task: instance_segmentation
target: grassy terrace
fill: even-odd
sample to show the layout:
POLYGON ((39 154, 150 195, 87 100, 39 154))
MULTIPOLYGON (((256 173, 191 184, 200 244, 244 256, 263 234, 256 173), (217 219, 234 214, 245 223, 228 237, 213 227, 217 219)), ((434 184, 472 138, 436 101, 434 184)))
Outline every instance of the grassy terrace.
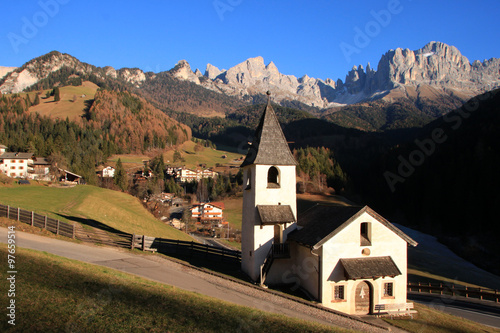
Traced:
POLYGON ((81 185, 70 188, 62 188, 39 185, 22 186, 18 185, 0 186, 0 203, 2 204, 34 211, 40 214, 46 214, 50 217, 70 222, 76 221, 85 224, 85 220, 89 219, 106 225, 122 232, 141 234, 152 236, 190 241, 193 240, 190 236, 155 219, 142 205, 137 198, 124 193, 108 190, 93 186, 81 185))
MULTIPOLYGON (((344 330, 331 328, 228 303, 120 272, 111 269, 79 262, 40 252, 18 248, 16 267, 19 273, 16 277, 16 326, 10 326, 5 319, 1 321, 0 331, 8 332, 128 332, 132 331, 165 332, 330 332, 347 332, 344 330)), ((3 258, 7 257, 6 244, 0 246, 0 253, 3 258)), ((1 271, 0 278, 5 281, 7 272, 1 271)))

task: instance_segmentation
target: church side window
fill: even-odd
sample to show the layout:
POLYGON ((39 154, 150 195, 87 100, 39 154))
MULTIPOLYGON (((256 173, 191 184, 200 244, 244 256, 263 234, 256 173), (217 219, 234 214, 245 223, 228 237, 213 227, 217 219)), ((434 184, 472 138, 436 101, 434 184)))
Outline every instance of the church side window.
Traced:
POLYGON ((390 297, 394 296, 393 291, 393 283, 391 282, 387 282, 389 283, 384 283, 384 297, 390 297))
POLYGON ((334 288, 334 293, 333 297, 335 301, 345 300, 345 286, 343 285, 335 285, 334 288))
POLYGON ((273 166, 269 168, 268 173, 268 183, 267 187, 270 188, 278 188, 280 187, 279 182, 279 170, 275 167, 273 166))

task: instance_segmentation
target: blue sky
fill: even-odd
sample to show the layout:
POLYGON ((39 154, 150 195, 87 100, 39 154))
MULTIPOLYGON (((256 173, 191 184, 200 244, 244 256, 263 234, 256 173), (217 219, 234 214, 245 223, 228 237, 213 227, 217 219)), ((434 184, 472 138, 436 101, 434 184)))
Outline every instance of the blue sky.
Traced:
POLYGON ((54 50, 70 54, 80 60, 97 66, 134 67, 156 72, 170 69, 181 59, 188 60, 193 70, 199 68, 203 73, 207 63, 227 69, 251 57, 262 56, 267 64, 272 60, 281 72, 299 77, 305 74, 318 78, 344 79, 348 71, 355 65, 371 63, 375 69, 381 56, 390 49, 400 47, 414 50, 422 47, 430 41, 439 41, 455 46, 471 61, 500 57, 500 1, 443 1, 413 0, 353 1, 315 0, 311 1, 281 0, 227 0, 185 1, 154 0, 141 2, 124 0, 119 2, 103 1, 51 0, 27 1, 6 1, 2 2, 3 16, 0 26, 0 66, 20 66, 31 59, 54 50))

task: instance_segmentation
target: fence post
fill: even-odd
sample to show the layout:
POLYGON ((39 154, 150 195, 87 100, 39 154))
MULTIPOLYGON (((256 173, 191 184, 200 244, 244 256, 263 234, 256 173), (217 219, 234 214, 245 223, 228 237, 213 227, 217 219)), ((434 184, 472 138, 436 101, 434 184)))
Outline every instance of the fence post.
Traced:
POLYGON ((32 213, 31 216, 32 214, 31 219, 31 226, 34 226, 34 213, 35 215, 34 211, 30 212, 32 213))
POLYGON ((57 227, 56 234, 59 235, 59 226, 60 222, 61 221, 57 220, 57 227))
POLYGON ((147 236, 143 235, 142 238, 142 251, 145 251, 145 237, 147 236))
POLYGON ((7 209, 7 218, 10 219, 10 207, 8 204, 7 209))
POLYGON ((18 206, 17 211, 17 221, 20 221, 20 209, 18 206))
POLYGON ((465 297, 468 298, 468 288, 469 287, 465 286, 465 297))
POLYGON ((72 238, 75 239, 76 237, 76 229, 75 231, 76 227, 75 229, 75 224, 71 225, 73 226, 72 233, 72 238))
POLYGON ((47 219, 48 219, 47 215, 45 215, 44 222, 44 229, 47 229, 47 219))
POLYGON ((135 247, 135 234, 136 233, 132 234, 131 245, 131 249, 132 251, 135 247))

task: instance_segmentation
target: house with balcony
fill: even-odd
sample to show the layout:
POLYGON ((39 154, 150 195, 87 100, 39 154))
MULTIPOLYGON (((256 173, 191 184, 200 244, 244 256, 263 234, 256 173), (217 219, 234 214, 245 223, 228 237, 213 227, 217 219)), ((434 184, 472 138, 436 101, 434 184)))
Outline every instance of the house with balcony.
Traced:
POLYGON ((35 180, 52 181, 54 177, 50 174, 50 168, 51 164, 46 158, 40 157, 33 157, 33 161, 32 164, 29 164, 30 170, 28 173, 28 178, 31 179, 35 180))
POLYGON ((191 210, 192 218, 198 222, 205 223, 211 223, 220 224, 223 220, 223 211, 225 207, 223 202, 211 202, 209 203, 201 203, 193 205, 191 210))
POLYGON ((345 206, 317 205, 297 218, 296 191, 296 161, 290 150, 272 106, 268 102, 241 167, 243 171, 242 269, 252 280, 263 285, 289 285, 303 289, 325 307, 351 314, 373 314, 377 305, 405 304, 407 300, 407 246, 417 246, 416 242, 368 206, 345 206))

